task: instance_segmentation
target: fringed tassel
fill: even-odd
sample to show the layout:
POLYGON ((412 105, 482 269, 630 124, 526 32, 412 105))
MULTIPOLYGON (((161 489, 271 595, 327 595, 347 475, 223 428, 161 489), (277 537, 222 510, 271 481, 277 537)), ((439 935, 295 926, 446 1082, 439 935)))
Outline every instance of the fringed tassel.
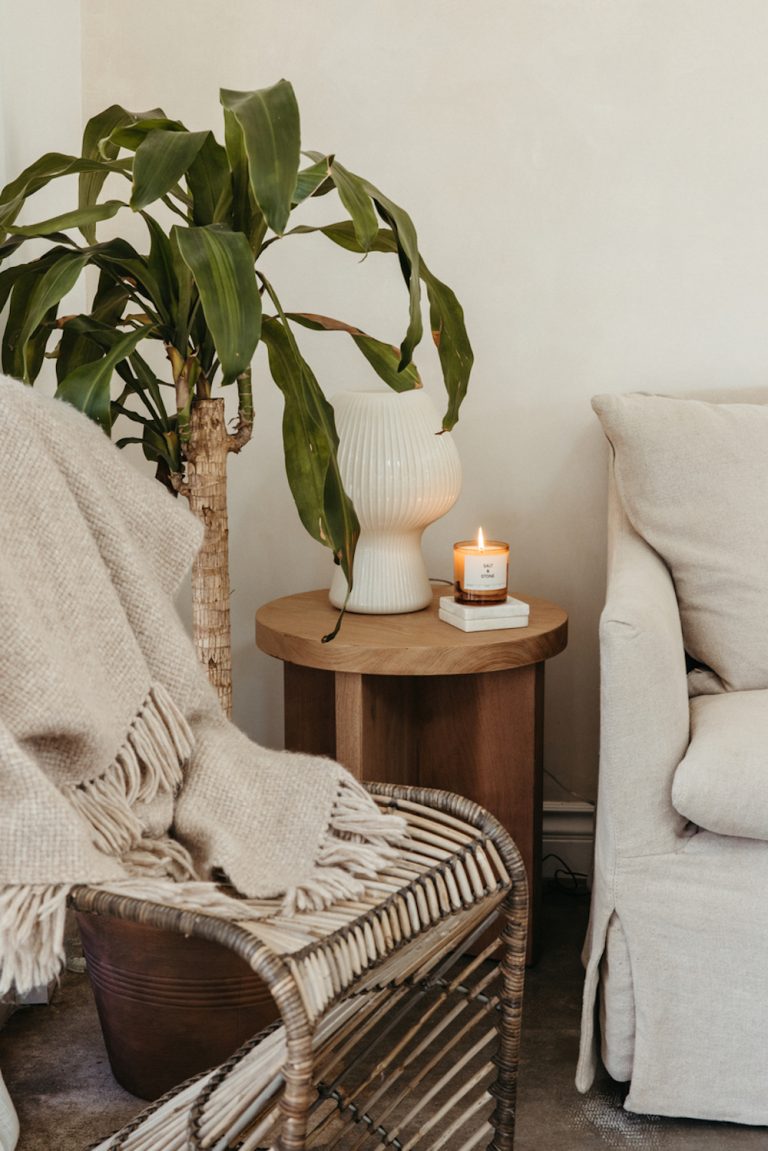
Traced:
POLYGON ((307 910, 321 910, 338 900, 357 899, 365 889, 363 879, 373 877, 397 858, 398 850, 407 840, 406 822, 402 817, 381 813, 361 784, 348 775, 340 780, 339 789, 327 829, 319 848, 315 870, 311 876, 288 889, 283 900, 283 912, 288 915, 307 910))
POLYGON ((139 845, 122 854, 120 861, 130 874, 145 877, 163 877, 179 882, 199 879, 189 852, 181 843, 166 836, 158 839, 143 837, 139 845))
MULTIPOLYGON (((143 825, 132 808, 139 802, 149 802, 162 793, 172 795, 182 783, 182 768, 193 750, 193 736, 185 719, 166 689, 157 683, 151 687, 111 765, 96 778, 65 789, 68 800, 92 829, 94 845, 101 851, 120 860, 128 870, 151 876, 167 875, 171 880, 196 878, 192 861, 185 847, 169 839, 154 840, 143 836, 143 825)), ((0 996, 13 985, 22 993, 47 982, 58 974, 64 959, 64 937, 66 902, 69 886, 8 885, 0 889, 0 996)), ((167 882, 164 890, 173 889, 173 882, 167 882)))
POLYGON ((194 913, 208 914, 235 922, 252 920, 274 912, 274 907, 232 897, 210 882, 192 880, 179 882, 149 875, 138 875, 124 880, 114 880, 99 884, 99 889, 117 894, 173 907, 194 913))
POLYGON ((0 889, 0 997, 13 986, 22 995, 36 987, 45 985, 58 975, 64 960, 64 937, 66 902, 69 889, 67 885, 8 885, 0 889))
POLYGON ((193 735, 184 717, 165 688, 156 683, 150 689, 113 762, 101 776, 67 788, 67 798, 93 829, 96 847, 107 854, 122 856, 139 846, 142 839, 142 826, 132 807, 138 802, 151 802, 159 793, 173 794, 182 784, 182 767, 193 750, 193 735))

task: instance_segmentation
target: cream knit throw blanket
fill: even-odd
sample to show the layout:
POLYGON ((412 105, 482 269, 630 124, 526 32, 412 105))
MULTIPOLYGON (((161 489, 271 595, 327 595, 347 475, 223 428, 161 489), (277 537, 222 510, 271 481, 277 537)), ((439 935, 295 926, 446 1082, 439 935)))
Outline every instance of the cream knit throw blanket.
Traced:
POLYGON ((284 898, 288 910, 359 895, 365 879, 391 860, 403 832, 400 819, 381 815, 360 785, 338 764, 323 758, 267 750, 251 742, 224 718, 174 608, 173 596, 201 540, 198 522, 156 482, 139 474, 94 424, 67 405, 0 376, 0 982, 0 994, 15 982, 20 992, 51 979, 62 963, 65 902, 70 885, 89 882, 248 920, 248 906, 217 894, 210 877, 223 874, 241 898, 284 898))

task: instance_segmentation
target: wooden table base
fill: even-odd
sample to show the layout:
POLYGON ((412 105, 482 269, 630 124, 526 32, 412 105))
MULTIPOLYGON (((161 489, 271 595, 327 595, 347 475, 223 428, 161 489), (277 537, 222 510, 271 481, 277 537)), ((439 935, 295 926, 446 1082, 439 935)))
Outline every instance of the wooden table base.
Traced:
POLYGON ((400 677, 329 671, 286 663, 284 667, 285 701, 285 744, 288 749, 330 755, 349 769, 357 778, 440 788, 467 796, 493 813, 511 834, 523 857, 530 884, 529 962, 534 962, 538 953, 538 910, 541 876, 542 746, 544 663, 480 674, 400 677))
POLYGON ((324 645, 321 637, 332 629, 336 616, 323 590, 273 600, 257 612, 257 642, 260 648, 284 661, 286 748, 335 757, 359 779, 441 788, 468 797, 495 815, 515 840, 525 863, 530 885, 529 963, 537 957, 541 853, 543 692, 545 660, 566 647, 567 615, 558 606, 527 596, 531 612, 529 627, 466 634, 438 620, 437 607, 441 590, 436 590, 432 608, 405 616, 347 616, 336 639, 324 645))

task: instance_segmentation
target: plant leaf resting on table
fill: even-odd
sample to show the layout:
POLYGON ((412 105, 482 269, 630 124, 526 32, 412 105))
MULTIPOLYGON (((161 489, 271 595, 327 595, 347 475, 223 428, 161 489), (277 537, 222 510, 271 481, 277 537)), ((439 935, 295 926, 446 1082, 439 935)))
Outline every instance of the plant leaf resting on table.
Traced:
POLYGON ((48 248, 25 264, 14 261, 0 272, 0 309, 9 304, 2 344, 2 370, 32 385, 47 354, 55 357, 59 395, 99 422, 108 435, 117 421, 128 431, 117 444, 139 443, 162 483, 185 496, 205 527, 204 541, 193 570, 193 631, 198 654, 228 714, 231 710, 231 657, 225 460, 250 440, 254 416, 251 361, 260 342, 266 347, 269 371, 284 397, 283 436, 287 477, 302 523, 313 537, 332 550, 350 585, 359 523, 340 479, 333 412, 300 348, 291 325, 347 333, 378 376, 397 392, 422 386, 411 355, 422 336, 422 284, 426 287, 432 329, 448 397, 443 427, 449 430, 457 420, 473 360, 458 299, 423 263, 411 217, 366 180, 345 168, 331 155, 301 151, 299 111, 291 83, 282 80, 270 88, 250 92, 220 91, 224 122, 224 145, 209 131, 190 131, 158 110, 137 114, 113 105, 86 123, 80 157, 48 152, 0 192, 0 264, 29 240, 45 241, 48 248), (278 240, 314 232, 353 253, 386 252, 396 254, 409 297, 408 327, 399 349, 346 323, 322 315, 287 312, 258 264, 261 255, 278 240), (54 218, 22 226, 15 223, 28 198, 55 179, 78 175, 78 207, 54 218), (323 226, 287 224, 304 202, 335 190, 347 217, 323 226), (124 214, 143 218, 149 250, 141 252, 125 237, 97 240, 96 225, 124 214), (88 313, 59 316, 59 303, 90 267, 99 271, 88 313), (214 383, 237 388, 238 414, 233 431, 227 428, 222 397, 213 395, 214 383), (158 376, 144 351, 147 340, 161 343, 169 362, 168 379, 158 376), (122 179, 127 193, 121 199, 113 191, 122 179))

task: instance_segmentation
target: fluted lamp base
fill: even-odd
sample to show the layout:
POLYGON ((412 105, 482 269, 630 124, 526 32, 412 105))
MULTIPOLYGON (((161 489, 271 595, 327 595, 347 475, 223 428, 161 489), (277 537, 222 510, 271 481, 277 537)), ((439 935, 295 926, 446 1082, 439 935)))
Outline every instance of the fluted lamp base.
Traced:
MULTIPOLYGON (((333 399, 339 442, 338 458, 343 483, 354 504, 362 528, 355 555, 352 592, 346 604, 347 610, 364 614, 391 614, 418 611, 432 603, 432 593, 420 545, 424 530, 454 505, 461 487, 461 465, 453 438, 441 429, 441 420, 431 400, 421 388, 408 392, 378 391, 342 393, 333 399)), ((342 569, 336 568, 328 597, 335 607, 343 607, 347 594, 347 581, 342 569)))

